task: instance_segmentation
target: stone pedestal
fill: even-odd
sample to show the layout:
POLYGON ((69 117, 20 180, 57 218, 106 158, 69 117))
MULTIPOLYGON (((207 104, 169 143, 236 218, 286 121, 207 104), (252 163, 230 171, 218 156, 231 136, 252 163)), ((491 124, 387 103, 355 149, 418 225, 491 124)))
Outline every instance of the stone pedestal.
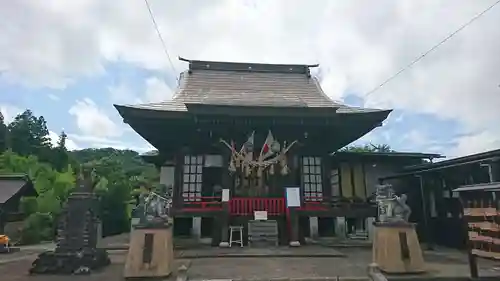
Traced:
POLYGON ((335 234, 338 238, 345 239, 347 236, 346 226, 346 222, 345 217, 336 217, 335 222, 335 226, 334 224, 335 230, 335 234))
POLYGON ((374 229, 374 224, 376 220, 375 217, 369 217, 367 218, 366 219, 366 230, 368 235, 368 239, 369 241, 373 241, 374 235, 375 234, 374 229))
POLYGON ((389 273, 420 273, 425 271, 425 266, 420 245, 418 239, 415 229, 415 224, 403 222, 392 222, 390 223, 374 223, 373 257, 373 262, 377 264, 382 271, 389 273))
POLYGON ((309 217, 310 236, 310 238, 315 239, 319 237, 319 222, 318 217, 309 217))
POLYGON ((197 241, 199 241, 201 238, 201 225, 202 217, 193 217, 192 220, 192 229, 191 236, 197 241))
POLYGON ((162 278, 170 275, 173 268, 173 251, 172 228, 168 225, 152 227, 138 225, 136 229, 132 230, 129 249, 124 270, 124 278, 162 278))

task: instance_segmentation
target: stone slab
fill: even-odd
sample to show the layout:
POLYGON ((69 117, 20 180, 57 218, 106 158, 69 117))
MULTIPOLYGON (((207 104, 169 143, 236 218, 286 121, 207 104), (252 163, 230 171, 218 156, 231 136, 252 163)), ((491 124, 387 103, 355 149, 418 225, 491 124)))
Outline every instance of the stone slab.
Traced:
POLYGON ((187 258, 191 259, 198 258, 255 258, 262 257, 266 258, 273 257, 322 257, 326 258, 337 257, 337 258, 346 257, 346 254, 332 248, 317 246, 304 246, 292 248, 286 246, 284 247, 248 248, 250 247, 238 248, 240 247, 227 248, 207 247, 196 249, 180 250, 176 251, 176 258, 187 258))

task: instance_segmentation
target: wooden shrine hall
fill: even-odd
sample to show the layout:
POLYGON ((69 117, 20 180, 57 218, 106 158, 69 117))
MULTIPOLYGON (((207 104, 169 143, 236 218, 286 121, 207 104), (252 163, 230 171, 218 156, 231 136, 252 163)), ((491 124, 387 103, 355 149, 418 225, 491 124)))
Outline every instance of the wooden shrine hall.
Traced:
MULTIPOLYGON (((123 120, 160 152, 152 158, 161 169, 161 183, 172 190, 173 200, 174 231, 179 235, 183 234, 210 237, 213 245, 227 244, 229 226, 243 226, 246 237, 248 221, 254 219, 255 211, 266 211, 268 219, 277 222, 280 244, 287 244, 292 241, 303 241, 304 234, 299 225, 300 221, 308 221, 313 227, 322 218, 373 218, 376 214, 376 207, 369 201, 367 191, 361 200, 336 200, 339 194, 332 194, 332 181, 338 180, 338 174, 332 173, 335 163, 332 159, 332 153, 354 141, 382 124, 391 111, 350 107, 333 101, 324 93, 317 79, 311 75, 310 69, 319 65, 297 65, 241 63, 189 60, 181 59, 189 64, 189 68, 180 75, 178 86, 172 100, 162 102, 136 105, 115 105, 123 120), (292 211, 286 206, 286 188, 299 188, 301 204, 292 211)), ((418 155, 409 158, 421 160, 433 155, 418 155)))

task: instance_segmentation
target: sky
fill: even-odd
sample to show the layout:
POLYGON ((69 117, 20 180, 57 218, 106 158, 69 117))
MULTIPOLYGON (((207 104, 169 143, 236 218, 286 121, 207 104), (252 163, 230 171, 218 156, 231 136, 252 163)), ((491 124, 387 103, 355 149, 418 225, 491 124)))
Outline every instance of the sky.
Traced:
POLYGON ((171 64, 165 53, 143 0, 104 1, 100 0, 18 0, 14 1, 0 0, 0 110, 8 122, 26 108, 46 118, 51 137, 55 140, 63 129, 68 135, 68 148, 106 147, 127 148, 142 152, 154 149, 122 121, 112 104, 131 104, 169 100, 175 90, 177 76, 188 67, 178 56, 190 59, 270 63, 321 64, 314 74, 319 77, 324 90, 333 100, 342 101, 348 105, 395 109, 383 125, 357 141, 389 144, 394 150, 441 153, 449 157, 460 156, 500 148, 500 127, 495 121, 500 119, 500 7, 499 4, 420 61, 368 96, 366 94, 497 0, 442 0, 377 0, 323 0, 307 1, 285 0, 148 0, 171 57, 171 64))

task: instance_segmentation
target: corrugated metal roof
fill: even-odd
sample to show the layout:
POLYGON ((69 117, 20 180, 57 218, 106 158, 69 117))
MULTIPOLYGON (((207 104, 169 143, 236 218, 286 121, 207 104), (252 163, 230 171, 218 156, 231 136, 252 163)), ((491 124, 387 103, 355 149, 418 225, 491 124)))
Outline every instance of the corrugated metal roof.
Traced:
POLYGON ((375 156, 394 157, 398 157, 419 158, 443 158, 443 156, 439 154, 429 153, 407 152, 377 152, 351 151, 338 151, 331 154, 333 155, 360 156, 375 156))
POLYGON ((287 65, 257 64, 248 64, 248 68, 259 66, 257 71, 245 70, 245 64, 239 63, 189 61, 194 66, 190 70, 182 73, 180 84, 175 95, 172 100, 164 102, 125 106, 141 109, 164 111, 187 111, 186 104, 232 105, 245 106, 301 107, 320 108, 338 108, 338 113, 353 113, 376 112, 381 110, 349 107, 331 100, 323 91, 317 79, 309 75, 308 66, 303 66, 307 71, 300 70, 299 65, 288 65, 295 68, 291 72, 285 73, 287 65), (195 67, 211 64, 218 67, 209 68, 195 67))
POLYGON ((453 190, 454 192, 473 191, 500 191, 500 182, 494 182, 492 183, 486 183, 482 184, 468 185, 462 186, 458 188, 453 190))

